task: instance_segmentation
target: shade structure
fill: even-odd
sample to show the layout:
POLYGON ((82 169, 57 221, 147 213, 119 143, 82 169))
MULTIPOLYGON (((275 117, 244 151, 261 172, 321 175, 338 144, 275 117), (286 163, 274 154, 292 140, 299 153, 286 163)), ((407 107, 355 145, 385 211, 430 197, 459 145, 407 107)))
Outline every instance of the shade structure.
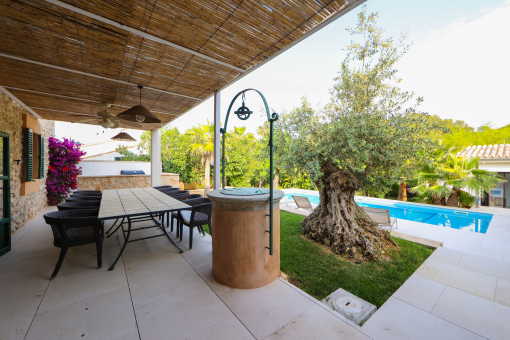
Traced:
POLYGON ((154 115, 146 108, 142 105, 136 105, 131 108, 117 115, 117 117, 125 120, 137 122, 142 123, 159 123, 162 121, 154 115), (137 115, 139 117, 144 117, 144 120, 137 119, 137 115))
POLYGON ((115 136, 111 138, 112 140, 121 141, 136 141, 136 139, 135 139, 127 133, 125 132, 121 132, 115 136))

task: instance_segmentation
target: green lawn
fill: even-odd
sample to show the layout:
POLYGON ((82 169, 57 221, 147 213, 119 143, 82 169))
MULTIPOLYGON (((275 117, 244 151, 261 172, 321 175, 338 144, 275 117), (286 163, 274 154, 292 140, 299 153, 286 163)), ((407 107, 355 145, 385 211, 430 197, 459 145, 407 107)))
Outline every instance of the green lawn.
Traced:
POLYGON ((393 238, 400 247, 400 251, 387 251, 385 259, 359 264, 352 263, 346 257, 332 254, 323 246, 303 238, 301 222, 305 217, 281 211, 281 270, 287 274, 291 282, 317 299, 321 300, 337 289, 342 288, 365 300, 370 302, 379 308, 405 281, 426 259, 434 251, 421 245, 400 239, 393 238))

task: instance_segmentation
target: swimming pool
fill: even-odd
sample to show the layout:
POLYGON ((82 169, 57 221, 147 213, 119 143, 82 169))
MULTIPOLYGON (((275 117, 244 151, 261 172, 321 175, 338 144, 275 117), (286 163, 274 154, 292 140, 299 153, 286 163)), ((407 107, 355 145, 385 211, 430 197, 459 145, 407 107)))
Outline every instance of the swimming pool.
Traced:
MULTIPOLYGON (((391 217, 441 226, 451 228, 465 230, 480 233, 486 233, 493 215, 483 213, 473 212, 462 209, 452 209, 409 203, 361 197, 355 199, 359 206, 371 207, 385 209, 389 209, 391 217)), ((291 195, 306 196, 312 204, 320 204, 318 192, 308 191, 297 191, 293 192, 286 192, 284 198, 292 200, 291 195)))

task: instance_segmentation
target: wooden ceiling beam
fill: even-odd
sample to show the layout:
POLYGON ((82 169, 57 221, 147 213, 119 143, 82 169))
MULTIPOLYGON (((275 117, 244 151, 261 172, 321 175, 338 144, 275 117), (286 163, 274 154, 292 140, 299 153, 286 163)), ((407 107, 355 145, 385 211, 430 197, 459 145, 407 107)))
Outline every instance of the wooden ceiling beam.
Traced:
MULTIPOLYGON (((0 57, 3 57, 38 65, 40 66, 52 68, 68 72, 82 75, 99 79, 120 83, 126 85, 137 87, 137 86, 141 84, 137 84, 121 80, 109 78, 89 73, 75 70, 50 64, 35 61, 21 57, 16 56, 4 53, 0 53, 0 57)), ((144 86, 144 89, 168 94, 187 98, 200 101, 201 99, 172 92, 151 87, 147 86, 144 86)))
POLYGON ((180 50, 210 61, 233 69, 242 73, 246 72, 246 70, 208 56, 204 54, 171 42, 169 41, 153 35, 128 26, 121 24, 117 22, 95 14, 79 8, 57 0, 43 0, 52 4, 80 14, 115 27, 129 32, 129 33, 163 44, 180 50))
MULTIPOLYGON (((49 96, 52 96, 61 98, 81 101, 94 103, 103 105, 105 103, 88 99, 79 98, 61 95, 43 92, 25 89, 8 86, 4 86, 0 85, 0 87, 7 89, 12 89, 10 90, 17 91, 31 93, 49 96)), ((157 113, 174 116, 178 116, 177 114, 173 114, 171 113, 152 110, 149 111, 156 113, 157 113)), ((130 106, 108 103, 112 106, 124 107, 129 108, 130 106)), ((52 109, 38 108, 32 108, 35 109, 50 110, 52 109)))

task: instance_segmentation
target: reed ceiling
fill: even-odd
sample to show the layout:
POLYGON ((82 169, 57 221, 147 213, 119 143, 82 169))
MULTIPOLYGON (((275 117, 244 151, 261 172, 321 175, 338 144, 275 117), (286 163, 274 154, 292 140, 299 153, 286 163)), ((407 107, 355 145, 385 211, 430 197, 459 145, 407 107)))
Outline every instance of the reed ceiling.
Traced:
MULTIPOLYGON (((143 130, 152 130, 170 122, 237 78, 301 37, 332 16, 348 7, 346 0, 233 1, 215 0, 181 1, 161 0, 63 0, 64 3, 181 46, 215 60, 211 61, 206 58, 133 33, 92 17, 43 0, 0 0, 0 52, 5 54, 103 77, 141 85, 177 94, 159 92, 147 89, 143 91, 142 103, 162 120, 162 124, 143 124, 143 130)), ((62 121, 77 120, 67 114, 79 113, 95 115, 105 102, 114 104, 110 110, 115 114, 139 103, 138 89, 134 86, 0 56, 0 83, 43 118, 62 121)))

